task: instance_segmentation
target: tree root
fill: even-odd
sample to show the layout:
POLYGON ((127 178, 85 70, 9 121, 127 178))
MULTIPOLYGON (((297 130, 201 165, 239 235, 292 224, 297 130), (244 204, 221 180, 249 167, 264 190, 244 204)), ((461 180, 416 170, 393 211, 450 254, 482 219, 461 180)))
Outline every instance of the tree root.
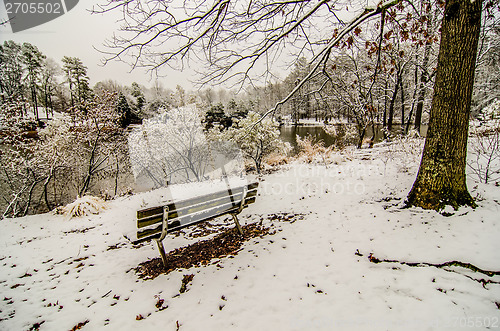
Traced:
MULTIPOLYGON (((397 263, 402 265, 406 265, 412 267, 419 267, 428 266, 438 268, 443 268, 456 266, 471 270, 475 272, 483 274, 489 277, 500 275, 500 271, 493 271, 481 269, 474 265, 469 263, 458 261, 450 261, 438 264, 425 262, 410 262, 395 260, 383 259, 379 259, 374 256, 372 252, 368 256, 369 261, 376 264, 381 263, 397 263)), ((487 279, 478 279, 465 275, 454 270, 443 269, 450 272, 455 272, 460 274, 470 279, 481 283, 484 288, 486 288, 486 284, 500 284, 500 282, 487 279)), ((357 250, 355 254, 359 256, 364 256, 357 250)))

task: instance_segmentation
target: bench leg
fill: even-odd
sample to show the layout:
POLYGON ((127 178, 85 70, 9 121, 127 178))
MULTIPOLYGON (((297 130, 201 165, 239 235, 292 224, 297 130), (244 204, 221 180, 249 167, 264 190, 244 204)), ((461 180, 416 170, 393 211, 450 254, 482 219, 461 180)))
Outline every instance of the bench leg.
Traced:
POLYGON ((239 233, 241 234, 239 235, 243 235, 243 233, 242 229, 240 225, 236 214, 232 214, 233 220, 239 233))
POLYGON ((156 242, 161 256, 165 271, 166 269, 167 271, 167 262, 165 250, 163 245, 162 240, 155 239, 156 242))

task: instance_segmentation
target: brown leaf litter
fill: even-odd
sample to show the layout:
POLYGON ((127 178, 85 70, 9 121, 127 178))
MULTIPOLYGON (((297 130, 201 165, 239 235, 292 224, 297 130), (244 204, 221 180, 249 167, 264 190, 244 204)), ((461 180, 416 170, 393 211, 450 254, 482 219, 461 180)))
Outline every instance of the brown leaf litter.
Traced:
POLYGON ((256 237, 262 237, 269 234, 274 234, 269 227, 265 227, 261 223, 253 223, 243 226, 243 236, 241 236, 235 228, 230 228, 208 240, 199 241, 190 245, 173 250, 166 255, 167 261, 167 269, 164 268, 161 258, 155 258, 140 264, 135 270, 139 277, 145 279, 153 279, 162 274, 167 274, 179 268, 186 269, 195 266, 208 265, 212 259, 221 258, 231 255, 236 255, 244 242, 256 237))

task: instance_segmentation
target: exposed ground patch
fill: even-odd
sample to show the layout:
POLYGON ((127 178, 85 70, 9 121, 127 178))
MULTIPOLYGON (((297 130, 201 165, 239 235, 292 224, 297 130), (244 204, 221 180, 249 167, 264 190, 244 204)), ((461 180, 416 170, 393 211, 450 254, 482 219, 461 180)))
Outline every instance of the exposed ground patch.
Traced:
POLYGON ((164 268, 161 258, 157 258, 141 263, 135 270, 139 277, 145 279, 153 279, 162 274, 167 274, 174 270, 181 268, 186 269, 195 266, 204 265, 208 265, 212 259, 225 257, 229 255, 236 255, 244 242, 256 237, 262 237, 269 234, 274 234, 269 227, 262 226, 262 223, 252 223, 242 227, 244 236, 240 236, 235 228, 228 229, 212 238, 207 240, 197 242, 187 246, 179 248, 167 253, 167 268, 164 268))

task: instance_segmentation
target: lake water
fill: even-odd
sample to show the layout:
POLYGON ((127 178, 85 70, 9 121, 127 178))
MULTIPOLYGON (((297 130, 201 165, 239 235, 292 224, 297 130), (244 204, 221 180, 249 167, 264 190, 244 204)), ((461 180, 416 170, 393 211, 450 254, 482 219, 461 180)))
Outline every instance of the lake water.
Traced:
MULTIPOLYGON (((280 126, 280 138, 284 141, 290 143, 294 151, 298 152, 297 136, 304 139, 308 134, 317 139, 323 141, 326 147, 335 145, 337 139, 326 133, 322 126, 314 125, 299 125, 297 126, 280 126)), ((375 142, 379 142, 383 140, 383 125, 375 125, 375 142)), ((427 130, 427 125, 422 125, 420 135, 425 137, 427 130)), ((393 132, 396 133, 401 132, 401 125, 393 125, 393 132)), ((368 126, 365 137, 372 137, 372 127, 368 126)))

